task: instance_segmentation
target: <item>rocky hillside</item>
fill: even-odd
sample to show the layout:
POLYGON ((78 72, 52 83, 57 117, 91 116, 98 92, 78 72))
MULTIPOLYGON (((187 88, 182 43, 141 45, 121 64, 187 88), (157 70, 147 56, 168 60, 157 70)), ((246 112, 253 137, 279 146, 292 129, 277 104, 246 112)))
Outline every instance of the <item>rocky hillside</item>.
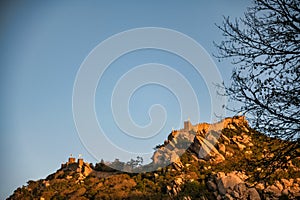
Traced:
MULTIPOLYGON (((172 131, 162 145, 157 146, 152 158, 153 162, 143 166, 134 161, 123 163, 119 161, 111 163, 100 162, 94 166, 79 159, 72 158, 53 174, 44 179, 33 181, 28 181, 27 185, 17 189, 8 199, 187 199, 300 199, 300 157, 285 157, 285 163, 274 161, 278 148, 287 145, 297 145, 297 143, 288 142, 266 136, 250 128, 244 117, 235 117, 227 118, 220 122, 212 125, 205 123, 193 125, 186 121, 183 129, 172 131)), ((300 149, 298 148, 295 155, 299 155, 300 149)))

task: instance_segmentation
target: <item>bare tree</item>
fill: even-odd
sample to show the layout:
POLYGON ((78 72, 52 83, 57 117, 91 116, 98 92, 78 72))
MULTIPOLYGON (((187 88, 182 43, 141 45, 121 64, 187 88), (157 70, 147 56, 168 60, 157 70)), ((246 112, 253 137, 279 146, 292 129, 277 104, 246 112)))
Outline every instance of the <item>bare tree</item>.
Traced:
POLYGON ((237 113, 241 112, 247 116, 251 124, 258 130, 268 135, 291 141, 293 145, 285 146, 283 151, 279 157, 294 154, 299 146, 300 120, 300 22, 300 4, 299 0, 254 0, 253 6, 247 9, 243 18, 232 20, 226 16, 222 25, 218 26, 224 36, 224 40, 220 43, 216 45, 219 51, 217 56, 219 59, 230 58, 235 67, 232 74, 232 82, 230 86, 225 86, 230 99, 240 106, 228 108, 237 113))

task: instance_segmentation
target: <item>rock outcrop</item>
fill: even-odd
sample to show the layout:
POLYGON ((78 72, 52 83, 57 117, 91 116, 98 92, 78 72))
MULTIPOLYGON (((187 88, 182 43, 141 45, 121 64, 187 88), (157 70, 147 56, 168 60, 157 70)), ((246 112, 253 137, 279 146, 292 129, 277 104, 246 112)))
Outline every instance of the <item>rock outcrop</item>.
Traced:
MULTIPOLYGON (((237 199, 242 200, 246 199, 257 200, 264 199, 268 200, 291 199, 300 199, 300 157, 296 157, 287 161, 284 168, 278 168, 271 173, 268 178, 263 178, 269 167, 260 163, 266 159, 271 159, 276 155, 274 151, 278 146, 284 143, 291 144, 291 142, 282 141, 278 139, 268 137, 252 129, 244 117, 225 118, 220 122, 213 124, 204 123, 193 125, 188 121, 184 123, 184 129, 172 131, 162 145, 156 147, 152 159, 152 163, 129 170, 133 174, 112 169, 110 165, 103 161, 93 166, 82 159, 69 158, 68 162, 63 164, 59 170, 45 179, 34 181, 29 181, 27 185, 17 189, 9 199, 182 199, 186 200, 199 199, 218 199, 237 199)), ((130 167, 119 161, 117 166, 130 167)))
MULTIPOLYGON (((253 142, 262 142, 260 141, 253 141, 253 132, 244 116, 241 117, 227 118, 219 123, 213 124, 204 123, 193 126, 191 124, 189 132, 193 137, 193 141, 191 142, 192 137, 185 137, 190 145, 188 151, 192 153, 193 159, 205 163, 204 170, 209 171, 211 170, 211 166, 233 161, 237 162, 238 158, 252 158, 258 155, 252 153, 257 150, 253 142), (239 134, 225 135, 224 130, 239 134)), ((216 199, 275 199, 284 196, 292 199, 300 197, 300 191, 299 184, 294 182, 294 179, 283 179, 280 181, 275 181, 275 184, 270 184, 266 182, 260 183, 255 182, 253 183, 248 182, 249 176, 244 172, 233 171, 225 173, 221 171, 208 177, 206 181, 206 188, 212 193, 216 199)), ((167 157, 168 152, 173 157, 181 146, 177 143, 182 136, 188 134, 186 129, 182 129, 171 133, 164 145, 153 154, 167 157), (172 147, 169 152, 164 150, 170 143, 172 147)), ((176 196, 181 190, 181 184, 174 183, 167 188, 171 196, 176 196)), ((260 155, 272 157, 272 154, 268 154, 266 149, 262 149, 265 151, 260 155)), ((190 179, 186 179, 185 176, 180 176, 181 180, 188 183, 190 179)), ((255 168, 256 172, 262 172, 263 168, 255 168)), ((176 167, 176 170, 185 170, 181 167, 176 167)), ((299 167, 295 170, 299 172, 299 167)))
MULTIPOLYGON (((224 156, 217 150, 215 146, 219 143, 219 137, 227 138, 227 142, 231 142, 227 137, 222 135, 221 131, 226 128, 234 129, 241 128, 246 132, 248 131, 248 123, 244 116, 239 117, 227 118, 219 122, 214 124, 202 123, 192 126, 189 121, 185 122, 186 125, 187 126, 180 130, 175 130, 170 133, 167 140, 154 152, 152 159, 154 164, 158 165, 165 166, 173 162, 178 158, 189 148, 196 153, 198 157, 204 160, 208 160, 212 161, 216 163, 221 162, 225 160, 224 156)), ((233 140, 238 147, 242 150, 246 147, 243 143, 249 143, 250 139, 245 133, 241 138, 233 138, 233 140)), ((225 146, 222 144, 220 144, 224 154, 225 152, 225 146)))
POLYGON ((216 199, 251 199, 259 200, 261 199, 259 194, 255 188, 247 186, 243 179, 245 179, 245 175, 243 174, 239 174, 239 173, 235 171, 226 174, 223 172, 219 172, 215 175, 210 177, 210 179, 207 183, 207 186, 210 191, 215 194, 216 199))
MULTIPOLYGON (((208 161, 209 160, 214 162, 217 163, 221 162, 225 160, 224 156, 220 153, 219 152, 215 147, 209 140, 197 135, 194 139, 194 141, 190 148, 191 150, 197 154, 198 154, 198 158, 208 161)), ((213 137, 212 135, 211 137, 213 137)))

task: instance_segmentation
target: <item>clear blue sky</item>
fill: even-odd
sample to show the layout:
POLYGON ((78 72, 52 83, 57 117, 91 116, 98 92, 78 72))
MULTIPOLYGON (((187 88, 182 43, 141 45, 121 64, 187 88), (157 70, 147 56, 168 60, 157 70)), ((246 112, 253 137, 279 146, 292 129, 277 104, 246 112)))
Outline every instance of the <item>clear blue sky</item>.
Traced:
MULTIPOLYGON (((1 95, 0 136, 1 146, 0 199, 6 198, 15 189, 30 180, 40 179, 57 170, 62 162, 65 162, 71 152, 75 155, 83 154, 84 159, 95 163, 96 161, 85 148, 80 141, 74 124, 72 110, 72 98, 73 86, 78 69, 85 58, 94 47, 110 36, 129 29, 143 27, 162 27, 172 29, 183 33, 191 37, 204 47, 209 54, 217 53, 212 41, 220 41, 222 35, 214 24, 221 24, 222 16, 241 17, 250 2, 237 0, 185 1, 168 0, 164 1, 36 1, 12 1, 0 4, 0 70, 1 80, 0 89, 1 95)), ((197 97, 201 99, 207 96, 207 90, 201 78, 194 74, 192 69, 182 66, 189 65, 174 55, 159 51, 146 50, 126 55, 115 62, 107 72, 103 80, 104 85, 99 85, 96 95, 96 107, 98 119, 105 121, 104 128, 113 132, 117 132, 115 125, 111 122, 112 116, 108 109, 109 98, 115 81, 127 70, 136 65, 151 62, 163 63, 172 66, 179 71, 189 80, 197 92, 197 97)), ((132 116, 138 124, 143 125, 147 124, 149 119, 145 114, 151 105, 159 102, 165 106, 167 111, 172 112, 167 116, 176 116, 166 120, 166 124, 160 136, 136 148, 139 150, 148 151, 157 144, 163 142, 171 128, 182 128, 174 124, 182 123, 176 115, 178 108, 178 103, 172 94, 164 88, 157 86, 145 87, 134 95, 129 103, 132 116)), ((230 62, 223 62, 219 63, 213 58, 219 69, 225 82, 229 82, 231 69, 230 62)), ((201 114, 200 121, 210 121, 209 101, 204 99, 200 105, 201 114)), ((125 139, 118 139, 117 133, 109 137, 122 147, 131 149, 134 145, 125 139)))

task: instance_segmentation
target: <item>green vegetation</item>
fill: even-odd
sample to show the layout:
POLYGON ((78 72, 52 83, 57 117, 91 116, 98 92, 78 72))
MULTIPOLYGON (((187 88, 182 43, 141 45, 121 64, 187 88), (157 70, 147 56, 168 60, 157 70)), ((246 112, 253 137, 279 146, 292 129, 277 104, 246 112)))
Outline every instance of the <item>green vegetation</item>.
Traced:
MULTIPOLYGON (((132 159, 126 163, 117 159, 113 162, 108 164, 102 161, 93 165, 86 165, 94 168, 92 172, 85 176, 81 171, 74 168, 62 168, 55 173, 48 176, 45 180, 29 181, 27 185, 17 189, 9 199, 36 199, 42 197, 46 199, 171 199, 182 199, 186 198, 197 199, 214 199, 216 198, 207 186, 207 182, 212 180, 218 172, 226 173, 230 173, 234 171, 240 172, 248 177, 246 181, 249 184, 255 185, 263 180, 265 184, 271 185, 282 179, 288 180, 300 177, 300 162, 299 158, 286 158, 286 164, 274 170, 272 164, 268 168, 263 167, 276 156, 275 151, 285 145, 293 144, 291 142, 287 142, 274 138, 270 138, 254 130, 247 126, 241 127, 236 126, 231 128, 223 128, 222 134, 216 147, 225 159, 221 162, 215 162, 208 160, 198 159, 197 155, 192 148, 188 148, 180 158, 180 167, 175 167, 174 163, 162 168, 160 168, 153 172, 139 173, 128 173, 119 171, 113 168, 127 169, 131 171, 142 169, 142 158, 132 159), (245 142, 243 148, 239 147, 238 141, 243 140, 247 137, 249 141, 245 142), (226 152, 219 149, 221 144, 226 147, 226 152)), ((279 199, 285 199, 289 197, 283 195, 279 199)), ((261 195, 263 191, 259 191, 261 195)))

